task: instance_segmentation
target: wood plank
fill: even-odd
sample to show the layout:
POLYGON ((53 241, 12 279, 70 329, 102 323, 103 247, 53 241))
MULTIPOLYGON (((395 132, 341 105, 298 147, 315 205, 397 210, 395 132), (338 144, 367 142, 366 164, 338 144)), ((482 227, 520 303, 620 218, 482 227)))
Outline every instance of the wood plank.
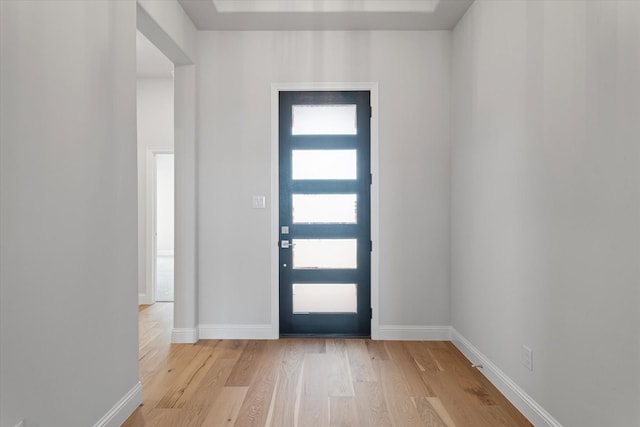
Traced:
POLYGON ((368 382, 377 381, 376 373, 373 367, 371 359, 364 340, 358 339, 353 339, 346 342, 347 355, 352 376, 354 382, 368 382))
POLYGON ((268 424, 275 427, 291 427, 295 425, 296 398, 298 393, 298 389, 300 385, 304 354, 304 344, 299 340, 292 340, 288 339, 283 341, 284 346, 285 344, 283 359, 279 370, 279 374, 268 424))
POLYGON ((385 341, 375 340, 377 341, 370 340, 366 340, 366 344, 367 350, 372 361, 373 360, 389 360, 390 358, 385 345, 385 341))
POLYGON ((180 408, 184 407, 185 403, 189 401, 200 385, 213 365, 220 357, 221 352, 217 347, 218 344, 222 345, 220 341, 206 340, 202 340, 197 343, 207 349, 204 353, 209 355, 202 365, 198 367, 191 377, 190 376, 187 382, 183 387, 179 389, 172 404, 172 408, 180 408))
POLYGON ((360 422, 358 416, 355 397, 329 397, 329 426, 336 427, 359 426, 360 422))
POLYGON ((447 427, 456 427, 455 423, 443 405, 439 398, 427 398, 426 399, 447 427))
POLYGON ((186 386, 181 394, 172 406, 178 408, 184 407, 186 403, 190 401, 192 397, 198 390, 205 379, 211 380, 209 376, 214 363, 219 360, 228 359, 234 363, 240 356, 243 347, 241 342, 233 341, 201 340, 200 343, 212 348, 211 358, 206 361, 204 365, 191 379, 190 383, 186 386))
POLYGON ((306 354, 307 353, 326 353, 326 339, 309 338, 305 338, 301 340, 304 344, 306 354))
POLYGON ((326 357, 327 365, 326 369, 328 392, 329 396, 354 396, 355 394, 353 386, 353 381, 346 354, 341 355, 331 354, 327 354, 326 357))
POLYGON ((432 356, 429 350, 431 348, 437 348, 430 342, 407 342, 405 344, 414 362, 418 367, 419 370, 423 372, 429 371, 430 372, 441 371, 432 356))
POLYGON ((156 327, 152 327, 140 333, 139 340, 140 345, 139 356, 139 360, 142 360, 150 351, 157 350, 156 345, 157 341, 165 332, 160 328, 156 327))
POLYGON ((508 427, 516 425, 531 425, 522 414, 518 413, 515 419, 502 405, 497 405, 493 406, 485 406, 482 410, 486 419, 490 420, 492 427, 508 427))
POLYGON ((266 343, 264 340, 251 340, 246 346, 227 381, 226 386, 248 386, 256 374, 266 343))
POLYGON ((145 422, 144 426, 156 426, 177 427, 181 426, 184 419, 184 414, 182 409, 168 408, 156 408, 151 411, 145 422))
POLYGON ((354 384, 355 392, 355 399, 360 426, 365 427, 373 426, 374 427, 387 427, 393 425, 388 411, 386 405, 380 384, 376 382, 358 382, 354 384))
POLYGON ((205 372, 209 369, 214 360, 214 347, 202 345, 198 353, 179 374, 171 384, 167 387, 167 391, 157 404, 156 408, 173 408, 188 387, 191 386, 193 381, 197 381, 203 377, 205 372))
POLYGON ((458 359, 456 354, 447 348, 431 348, 427 351, 431 356, 439 370, 440 371, 454 372, 462 368, 461 361, 458 359))
POLYGON ((385 402, 391 417, 395 424, 406 426, 415 426, 420 424, 420 419, 416 408, 411 399, 411 392, 401 368, 394 360, 384 361, 380 360, 374 362, 380 377, 380 381, 385 402))
POLYGON ((327 354, 336 354, 341 356, 346 354, 346 339, 325 339, 325 349, 327 354))
POLYGON ((172 350, 165 358, 161 360, 156 371, 151 375, 146 383, 148 385, 147 390, 143 389, 143 396, 145 405, 141 408, 142 412, 147 413, 156 408, 159 402, 169 387, 171 387, 180 376, 183 367, 187 365, 200 351, 201 347, 191 344, 187 344, 175 345, 174 343, 172 350))
POLYGON ((190 399, 183 404, 182 408, 185 414, 184 427, 201 427, 212 403, 215 402, 222 391, 225 383, 232 370, 235 363, 235 359, 225 358, 220 358, 215 361, 198 386, 196 390, 190 397, 190 399))
POLYGON ((329 365, 328 380, 329 396, 354 396, 355 392, 353 388, 353 379, 349 363, 345 341, 344 339, 326 339, 326 353, 328 357, 329 365))
POLYGON ((236 425, 241 426, 265 426, 270 411, 272 398, 274 393, 279 374, 279 368, 281 364, 284 351, 277 341, 263 341, 264 345, 261 357, 243 403, 237 420, 236 425))
POLYGON ((216 347, 216 352, 219 353, 218 358, 222 359, 227 358, 238 360, 244 350, 248 344, 249 340, 222 340, 216 347))
POLYGON ((413 397, 412 400, 418 412, 420 419, 425 427, 449 427, 444 421, 429 401, 427 397, 417 396, 419 397, 413 397))
POLYGON ((329 419, 329 400, 327 380, 327 365, 326 354, 312 353, 306 353, 304 357, 303 374, 298 421, 298 425, 307 427, 322 426, 328 425, 329 419))
POLYGON ((414 359, 413 359, 405 346, 405 342, 388 341, 384 343, 390 356, 391 360, 395 361, 397 366, 400 368, 410 389, 410 396, 416 396, 431 397, 435 396, 434 392, 424 380, 423 382, 420 370, 414 359))
POLYGON ((481 413, 477 410, 477 406, 472 404, 465 392, 458 385, 454 374, 445 370, 444 372, 424 373, 421 375, 428 375, 431 386, 442 405, 455 423, 460 426, 491 427, 486 421, 481 413))
POLYGON ((478 381, 474 378, 476 373, 474 372, 469 372, 465 373, 457 373, 455 376, 459 385, 473 403, 480 406, 490 406, 497 405, 497 403, 486 388, 478 381))
POLYGON ((223 387, 218 397, 213 403, 209 410, 207 415, 202 425, 205 426, 231 426, 235 425, 243 401, 247 393, 248 387, 223 387))

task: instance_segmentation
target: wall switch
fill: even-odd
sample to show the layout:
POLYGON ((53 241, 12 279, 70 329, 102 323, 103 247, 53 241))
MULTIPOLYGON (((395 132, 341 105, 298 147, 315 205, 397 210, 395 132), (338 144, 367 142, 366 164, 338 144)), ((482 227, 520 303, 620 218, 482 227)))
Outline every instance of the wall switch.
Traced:
POLYGON ((522 363, 528 370, 532 371, 533 369, 533 350, 527 346, 523 345, 522 348, 522 363))
POLYGON ((252 208, 255 209, 265 209, 266 203, 266 197, 264 196, 253 196, 252 199, 252 208))

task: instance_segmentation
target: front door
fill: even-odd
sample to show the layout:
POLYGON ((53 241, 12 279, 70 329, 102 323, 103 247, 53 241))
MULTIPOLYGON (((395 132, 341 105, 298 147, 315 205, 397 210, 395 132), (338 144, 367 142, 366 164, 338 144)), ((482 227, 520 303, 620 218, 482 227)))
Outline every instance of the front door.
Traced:
POLYGON ((371 112, 369 91, 310 92, 282 91, 279 100, 279 192, 280 196, 279 233, 280 335, 303 335, 370 336, 371 316, 370 292, 371 264, 370 213, 370 122, 371 112))

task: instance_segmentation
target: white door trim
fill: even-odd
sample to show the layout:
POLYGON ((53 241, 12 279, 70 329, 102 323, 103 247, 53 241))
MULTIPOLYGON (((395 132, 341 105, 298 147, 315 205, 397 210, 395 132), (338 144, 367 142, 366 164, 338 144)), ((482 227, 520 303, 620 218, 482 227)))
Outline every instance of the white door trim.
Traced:
POLYGON ((379 238, 379 151, 378 82, 350 83, 317 83, 272 83, 271 88, 271 231, 270 235, 271 243, 271 312, 272 338, 277 339, 279 335, 279 251, 278 247, 279 211, 279 92, 284 91, 370 91, 373 114, 371 120, 371 172, 373 176, 373 182, 371 188, 371 238, 373 242, 373 249, 371 255, 371 306, 373 310, 373 317, 371 321, 371 333, 372 339, 379 339, 379 250, 378 246, 379 238))

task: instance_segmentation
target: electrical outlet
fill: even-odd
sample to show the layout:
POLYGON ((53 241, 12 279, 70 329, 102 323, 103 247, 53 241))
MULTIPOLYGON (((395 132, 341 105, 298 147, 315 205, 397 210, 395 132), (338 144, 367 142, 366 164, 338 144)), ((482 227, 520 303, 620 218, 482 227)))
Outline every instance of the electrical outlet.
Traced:
POLYGON ((533 350, 525 345, 523 345, 522 348, 522 363, 528 370, 533 371, 533 350))

